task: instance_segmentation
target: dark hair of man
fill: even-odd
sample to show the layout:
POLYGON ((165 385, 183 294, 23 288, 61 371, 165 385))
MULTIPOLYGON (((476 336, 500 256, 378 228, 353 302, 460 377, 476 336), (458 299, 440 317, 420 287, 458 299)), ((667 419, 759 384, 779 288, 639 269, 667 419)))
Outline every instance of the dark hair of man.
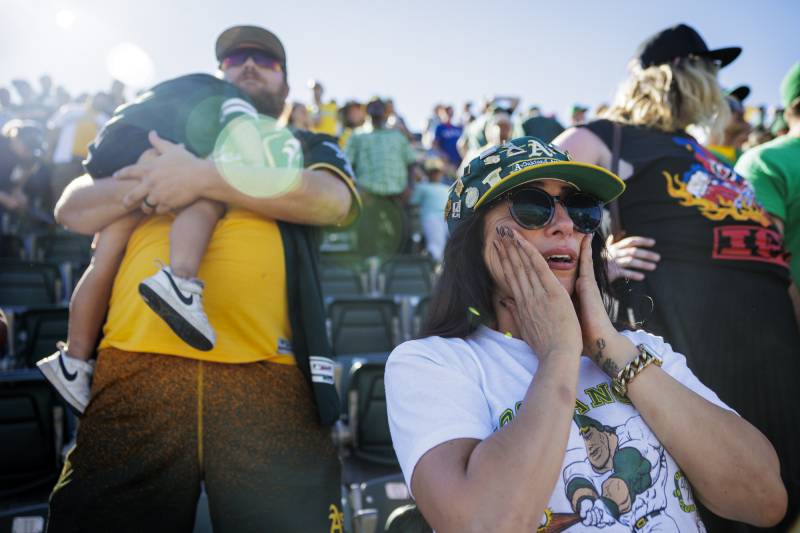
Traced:
MULTIPOLYGON (((481 324, 489 325, 495 321, 492 297, 495 287, 489 272, 483 260, 484 238, 484 222, 491 205, 481 209, 457 226, 448 239, 444 252, 442 273, 433 291, 428 305, 427 316, 423 323, 419 338, 433 336, 466 338, 481 324), (479 315, 469 309, 474 309, 479 315)), ((607 276, 607 263, 604 240, 597 232, 592 238, 592 255, 595 277, 608 312, 613 292, 607 276)))
POLYGON ((374 99, 367 103, 366 112, 370 116, 373 128, 378 129, 383 128, 386 122, 386 104, 379 99, 374 99))

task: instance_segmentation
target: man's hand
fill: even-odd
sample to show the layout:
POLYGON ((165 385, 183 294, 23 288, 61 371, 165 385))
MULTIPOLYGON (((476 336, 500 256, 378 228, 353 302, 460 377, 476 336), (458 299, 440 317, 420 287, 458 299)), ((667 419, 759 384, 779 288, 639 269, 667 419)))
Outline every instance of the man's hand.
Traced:
POLYGON ((609 257, 608 268, 609 281, 613 282, 617 279, 622 277, 637 281, 641 281, 646 277, 642 271, 654 271, 661 257, 658 253, 643 249, 655 246, 655 240, 647 237, 635 236, 625 238, 617 242, 613 242, 613 238, 609 236, 606 245, 609 257))
POLYGON ((139 184, 124 197, 123 202, 126 207, 141 205, 144 212, 149 213, 163 214, 190 204, 197 200, 203 187, 201 178, 208 162, 198 158, 186 150, 183 146, 162 139, 152 130, 149 135, 149 140, 159 155, 153 161, 137 163, 119 170, 113 175, 118 180, 139 180, 139 184))

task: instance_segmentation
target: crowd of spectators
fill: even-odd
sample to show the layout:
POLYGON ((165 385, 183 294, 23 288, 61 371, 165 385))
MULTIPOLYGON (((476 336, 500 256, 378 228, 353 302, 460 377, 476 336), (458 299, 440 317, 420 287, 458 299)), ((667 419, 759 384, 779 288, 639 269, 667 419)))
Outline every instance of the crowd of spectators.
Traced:
MULTIPOLYGON (((42 75, 37 86, 19 78, 11 83, 13 90, 0 86, 0 224, 0 232, 4 235, 18 235, 28 249, 34 236, 52 231, 54 227, 53 208, 65 186, 74 178, 83 173, 82 162, 86 158, 88 146, 116 108, 125 102, 125 85, 115 80, 107 91, 71 95, 63 86, 55 86, 50 76, 42 75)), ((2 255, 15 257, 26 252, 16 248, 19 241, 2 238, 2 255)))
MULTIPOLYGON (((537 104, 521 110, 520 97, 503 95, 484 98, 479 105, 466 101, 458 113, 452 103, 436 103, 421 133, 412 132, 390 98, 373 98, 366 102, 350 99, 340 105, 325 96, 325 88, 320 80, 308 80, 308 102, 289 101, 279 121, 282 125, 328 134, 337 138, 341 148, 346 150, 354 136, 371 134, 375 130, 376 118, 368 113, 369 106, 381 106, 381 129, 400 132, 410 148, 406 170, 400 174, 392 209, 383 236, 376 241, 362 234, 361 241, 371 243, 367 255, 376 252, 375 243, 386 253, 410 251, 415 245, 440 261, 442 224, 432 223, 435 204, 443 216, 445 196, 440 193, 435 201, 421 191, 412 195, 417 184, 439 184, 434 190, 450 185, 466 163, 488 147, 527 134, 549 142, 566 129, 553 113, 545 113, 537 104), (402 228, 396 235, 392 228, 397 225, 402 228)), ((36 235, 52 231, 55 225, 52 214, 54 204, 67 184, 83 172, 81 163, 87 155, 87 147, 117 107, 126 102, 125 85, 115 80, 106 91, 72 95, 62 86, 56 86, 48 75, 42 75, 35 86, 25 80, 13 80, 10 88, 0 87, 0 234, 21 236, 26 247, 36 235)), ((732 163, 743 151, 773 139, 788 131, 780 108, 746 107, 745 102, 750 88, 742 86, 727 92, 733 114, 728 128, 708 140, 709 147, 732 163)), ((601 103, 593 112, 586 106, 576 103, 570 108, 567 127, 585 123, 588 116, 601 117, 607 106, 601 103)), ((3 239, 2 254, 6 256, 24 256, 25 250, 16 250, 10 240, 3 239)), ((382 226, 370 217, 370 230, 382 226)))

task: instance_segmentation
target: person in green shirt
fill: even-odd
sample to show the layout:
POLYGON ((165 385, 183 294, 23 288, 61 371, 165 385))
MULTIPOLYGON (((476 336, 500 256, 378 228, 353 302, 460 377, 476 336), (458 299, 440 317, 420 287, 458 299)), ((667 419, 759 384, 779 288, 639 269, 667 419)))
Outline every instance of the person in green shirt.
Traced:
POLYGON ((800 323, 800 293, 797 288, 800 283, 800 62, 796 62, 781 83, 781 98, 785 110, 783 115, 789 129, 786 134, 743 153, 734 170, 753 184, 758 200, 771 215, 784 235, 785 244, 791 255, 791 274, 793 282, 791 292, 796 314, 800 323))
POLYGON ((396 129, 389 128, 386 123, 387 109, 384 100, 374 99, 368 103, 366 110, 371 119, 372 131, 354 134, 346 147, 346 153, 359 180, 359 189, 363 202, 362 216, 358 228, 359 251, 365 256, 383 256, 396 254, 404 248, 409 234, 409 223, 407 219, 406 208, 411 166, 416 162, 416 154, 406 136, 396 129))

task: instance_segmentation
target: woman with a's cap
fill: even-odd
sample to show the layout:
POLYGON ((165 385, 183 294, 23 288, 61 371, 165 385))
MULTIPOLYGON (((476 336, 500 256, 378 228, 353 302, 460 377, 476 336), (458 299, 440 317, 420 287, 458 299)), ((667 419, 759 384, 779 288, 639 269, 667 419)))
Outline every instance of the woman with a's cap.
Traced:
MULTIPOLYGON (((800 498, 800 411, 796 408, 797 378, 800 374, 800 336, 788 292, 790 277, 782 234, 758 200, 751 185, 686 132, 686 127, 726 123, 730 112, 716 76, 719 69, 734 61, 742 49, 733 47, 711 50, 695 30, 683 24, 662 31, 642 43, 629 67, 629 73, 605 118, 565 132, 553 141, 577 160, 612 169, 616 145, 619 174, 628 187, 618 204, 620 228, 626 236, 609 247, 613 265, 622 266, 624 276, 631 280, 627 303, 647 330, 669 339, 675 349, 686 355, 689 368, 726 403, 763 432, 777 449, 790 501, 786 519, 776 530, 785 531, 797 516, 800 498)), ((709 530, 726 532, 746 529, 704 514, 709 530)))
POLYGON ((603 304, 609 292, 599 228, 603 205, 621 194, 625 184, 606 169, 570 160, 566 154, 536 138, 522 137, 488 150, 471 161, 452 188, 446 214, 451 233, 445 252, 442 275, 431 299, 422 338, 402 344, 392 352, 386 367, 385 384, 392 439, 403 473, 423 515, 436 531, 557 531, 570 530, 639 531, 704 531, 695 507, 697 499, 724 516, 763 526, 774 524, 785 514, 786 494, 780 480, 778 458, 769 442, 697 379, 665 340, 642 331, 616 331, 603 304))

